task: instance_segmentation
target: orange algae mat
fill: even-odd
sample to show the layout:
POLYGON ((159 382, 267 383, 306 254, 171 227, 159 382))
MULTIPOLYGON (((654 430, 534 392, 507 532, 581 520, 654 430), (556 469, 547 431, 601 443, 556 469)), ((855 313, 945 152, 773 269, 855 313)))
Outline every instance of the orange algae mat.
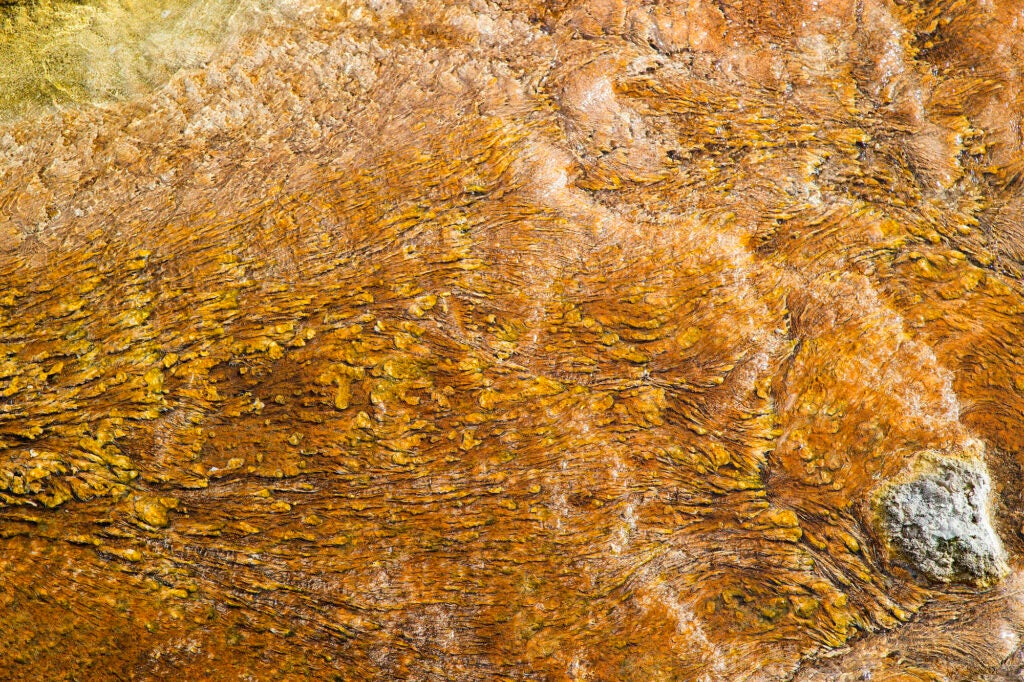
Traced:
POLYGON ((1024 667, 1024 574, 1024 136, 1024 2, 989 1, 534 0, 267 2, 242 5, 209 57, 169 60, 176 73, 131 93, 93 81, 74 84, 74 107, 38 78, 0 126, 0 680, 1016 680, 1024 667))

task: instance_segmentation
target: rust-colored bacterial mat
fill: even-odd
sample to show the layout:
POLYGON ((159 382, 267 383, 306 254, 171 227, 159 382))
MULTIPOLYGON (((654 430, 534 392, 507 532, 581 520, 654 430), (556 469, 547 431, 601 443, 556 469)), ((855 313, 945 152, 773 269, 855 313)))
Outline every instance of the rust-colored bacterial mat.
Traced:
POLYGON ((1017 0, 343 0, 0 0, 0 680, 835 681, 999 681, 1024 680, 1024 2, 1017 0))

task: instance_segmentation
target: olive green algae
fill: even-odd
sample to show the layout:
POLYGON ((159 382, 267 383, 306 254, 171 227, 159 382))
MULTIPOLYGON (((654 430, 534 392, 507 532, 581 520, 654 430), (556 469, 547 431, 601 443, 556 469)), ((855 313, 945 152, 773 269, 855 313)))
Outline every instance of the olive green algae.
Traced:
POLYGON ((209 57, 227 30, 240 0, 14 0, 0 0, 0 121, 9 120, 50 107, 130 98, 159 86, 179 69, 199 66, 209 57))

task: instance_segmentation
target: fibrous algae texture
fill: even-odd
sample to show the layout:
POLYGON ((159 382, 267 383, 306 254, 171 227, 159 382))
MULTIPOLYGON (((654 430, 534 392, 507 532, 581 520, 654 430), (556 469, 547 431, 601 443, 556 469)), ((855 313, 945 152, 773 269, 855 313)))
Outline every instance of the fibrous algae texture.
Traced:
POLYGON ((321 0, 136 5, 82 1, 4 6, 0 141, 0 678, 7 680, 825 681, 1010 680, 1022 675, 1024 503, 1024 38, 1024 2, 944 0, 554 0, 321 0))

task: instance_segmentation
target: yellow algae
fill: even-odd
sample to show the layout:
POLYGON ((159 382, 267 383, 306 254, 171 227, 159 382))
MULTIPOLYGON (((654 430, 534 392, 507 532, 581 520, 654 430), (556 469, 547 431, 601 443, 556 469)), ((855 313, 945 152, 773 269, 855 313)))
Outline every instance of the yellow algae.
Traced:
POLYGON ((502 3, 262 3, 246 21, 229 2, 36 1, 0 7, 0 108, 8 121, 0 133, 0 569, 0 664, 12 679, 248 676, 261 679, 790 679, 1011 677, 1019 615, 1005 606, 1017 587, 1012 574, 986 592, 927 579, 879 526, 871 502, 880 486, 903 479, 926 451, 988 467, 999 536, 1013 562, 1021 550, 1022 359, 1022 266, 1017 45, 1010 6, 931 2, 842 4, 510 0, 502 3), (251 18, 252 32, 218 43, 251 18))

